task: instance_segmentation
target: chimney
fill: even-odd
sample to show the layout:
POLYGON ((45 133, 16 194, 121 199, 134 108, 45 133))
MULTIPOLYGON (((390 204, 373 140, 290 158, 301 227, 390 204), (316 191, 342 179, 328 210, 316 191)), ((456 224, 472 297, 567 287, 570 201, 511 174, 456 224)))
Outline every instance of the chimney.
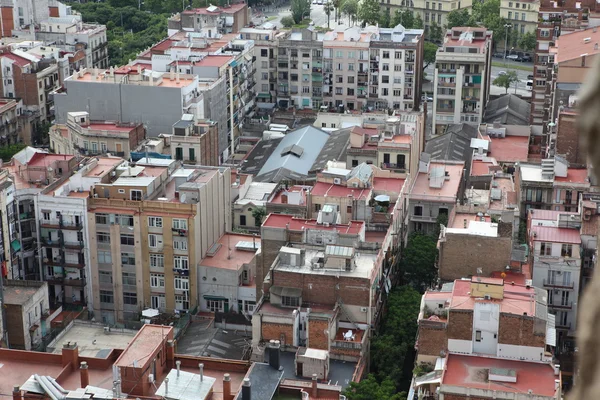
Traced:
POLYGON ((81 381, 80 387, 82 388, 86 388, 89 384, 89 374, 87 362, 81 362, 80 367, 80 383, 81 381))
POLYGON ((174 341, 172 340, 168 340, 167 342, 167 346, 166 355, 167 361, 169 368, 171 368, 173 364, 174 358, 174 341))
POLYGON ((180 375, 180 369, 181 361, 177 360, 176 362, 177 374, 178 378, 180 375))
POLYGON ((230 375, 229 373, 225 373, 223 379, 223 400, 230 400, 232 399, 231 392, 231 380, 230 375))
POLYGON ((200 381, 203 382, 203 373, 204 365, 203 363, 199 363, 200 377, 200 381))
POLYGON ((249 378, 244 378, 242 388, 242 393, 241 400, 251 400, 251 383, 249 378))
POLYGON ((315 399, 318 398, 318 385, 317 374, 312 374, 311 396, 315 398, 315 399))
POLYGON ((269 348, 270 346, 269 355, 269 362, 270 366, 276 370, 280 370, 280 342, 275 340, 271 340, 270 343, 269 348))
POLYGON ((285 192, 283 195, 282 193, 281 199, 281 203, 283 204, 287 204, 288 202, 288 196, 285 192))
POLYGON ((559 376, 560 374, 560 365, 556 364, 552 367, 554 368, 554 372, 555 376, 559 376))
POLYGON ((13 388, 13 394, 12 392, 13 400, 21 400, 21 394, 20 387, 17 385, 16 384, 13 388))
POLYGON ((71 364, 72 371, 76 369, 79 363, 78 358, 78 348, 76 342, 69 342, 64 344, 62 350, 62 366, 64 367, 71 364))
POLYGON ((168 385, 169 379, 167 378, 164 379, 165 391, 165 397, 169 396, 168 395, 168 385))

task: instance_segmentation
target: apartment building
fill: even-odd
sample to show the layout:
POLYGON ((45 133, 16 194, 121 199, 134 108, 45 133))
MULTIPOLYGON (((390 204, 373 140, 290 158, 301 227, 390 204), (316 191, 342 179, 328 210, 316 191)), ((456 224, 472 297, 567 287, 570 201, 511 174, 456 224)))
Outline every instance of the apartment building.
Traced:
POLYGON ((0 29, 1 37, 11 37, 14 30, 18 30, 31 24, 35 24, 39 23, 44 19, 48 17, 50 12, 50 0, 7 0, 3 2, 2 9, 0 13, 3 23, 0 29))
POLYGON ((2 287, 3 315, 6 318, 5 323, 2 327, 6 329, 8 336, 8 341, 7 346, 13 349, 30 350, 40 344, 42 337, 46 335, 49 327, 45 324, 49 309, 48 296, 48 286, 47 282, 35 281, 5 280, 2 287))
POLYGON ((288 183, 279 183, 272 194, 268 199, 266 203, 266 207, 267 215, 272 213, 281 214, 285 214, 300 218, 307 218, 312 209, 312 204, 310 192, 312 186, 295 185, 290 187, 288 183))
POLYGON ((8 145, 20 142, 24 142, 27 144, 31 144, 31 136, 25 135, 23 123, 20 119, 21 114, 23 110, 21 101, 10 98, 0 98, 0 121, 3 121, 0 125, 0 145, 8 145))
POLYGON ((195 267, 222 235, 231 228, 230 172, 228 168, 178 166, 174 160, 166 166, 147 166, 153 163, 153 159, 148 159, 146 165, 122 165, 116 168, 106 181, 95 185, 88 201, 88 222, 89 226, 92 282, 95 309, 105 323, 111 324, 138 317, 141 307, 149 307, 168 312, 193 310, 198 304, 198 272, 195 267))
POLYGON ((49 130, 50 148, 53 152, 60 154, 75 154, 86 156, 109 154, 129 159, 131 151, 135 150, 145 138, 146 130, 143 124, 125 123, 106 121, 91 121, 88 112, 67 112, 66 124, 49 130))
POLYGON ((568 34, 561 35, 550 48, 550 53, 554 58, 554 71, 549 82, 551 95, 550 112, 549 122, 554 123, 549 132, 550 141, 546 150, 547 154, 553 154, 554 150, 558 154, 568 156, 568 162, 584 166, 586 162, 585 152, 580 147, 579 138, 574 137, 572 130, 574 127, 572 123, 577 114, 576 108, 578 92, 599 55, 598 43, 600 42, 600 33, 595 27, 575 31, 568 34))
POLYGON ((10 242, 10 264, 7 264, 7 274, 9 279, 42 280, 44 276, 38 256, 38 249, 39 231, 37 210, 35 206, 37 195, 49 185, 56 184, 69 176, 78 164, 76 157, 69 155, 63 155, 49 154, 42 150, 30 147, 26 147, 14 156, 9 164, 2 167, 8 172, 8 176, 15 190, 7 189, 5 202, 6 208, 6 221, 8 225, 4 230, 3 235, 4 243, 10 242))
POLYGON ((465 189, 466 179, 463 175, 464 163, 453 161, 429 161, 428 156, 421 160, 419 169, 408 194, 408 233, 417 232, 432 234, 439 227, 437 220, 440 215, 450 216, 454 208, 461 200, 465 189))
POLYGON ((39 238, 37 254, 44 279, 48 284, 49 303, 52 309, 57 309, 61 306, 70 307, 84 306, 94 311, 94 298, 92 294, 92 277, 90 265, 91 256, 88 244, 90 243, 87 214, 89 196, 94 185, 106 181, 115 170, 124 160, 118 157, 92 157, 81 160, 77 170, 69 177, 47 187, 36 195, 35 202, 36 218, 39 224, 39 238))
POLYGON ((187 164, 195 164, 213 166, 219 166, 218 137, 218 123, 210 120, 193 120, 193 116, 188 114, 184 114, 184 118, 173 125, 173 134, 168 137, 164 135, 170 151, 171 158, 187 164))
MULTIPOLYGON (((539 6, 537 33, 537 42, 534 60, 534 82, 532 91, 531 112, 531 125, 541 125, 543 133, 541 146, 544 153, 549 145, 548 124, 553 122, 551 108, 553 96, 551 84, 554 68, 555 56, 550 50, 555 44, 561 34, 587 28, 590 22, 590 17, 596 10, 596 2, 591 0, 581 1, 570 0, 559 2, 548 0, 542 0, 539 6)), ((576 55, 578 56, 584 53, 582 52, 576 55)))
POLYGON ((598 241, 598 220, 600 216, 598 213, 598 197, 592 193, 586 193, 582 195, 580 211, 581 217, 581 227, 582 251, 581 255, 582 259, 582 274, 581 286, 584 291, 592 280, 596 265, 598 241))
POLYGON ((403 11, 405 9, 410 9, 413 13, 415 17, 419 15, 424 23, 425 35, 430 31, 431 25, 435 23, 438 27, 443 27, 447 25, 447 17, 448 13, 454 10, 465 9, 470 10, 472 6, 472 0, 461 1, 451 0, 434 1, 420 0, 394 0, 390 2, 381 2, 381 6, 387 8, 392 14, 397 10, 403 11))
POLYGON ((532 266, 532 275, 533 285, 548 290, 548 303, 549 311, 556 316, 557 340, 557 348, 560 353, 572 351, 575 347, 575 334, 577 326, 578 299, 580 293, 581 271, 581 218, 579 214, 544 210, 529 210, 528 215, 528 243, 530 250, 529 262, 532 266))
POLYGON ((256 182, 252 182, 245 188, 246 190, 240 191, 238 198, 233 202, 233 225, 235 229, 254 231, 259 231, 262 223, 262 219, 256 219, 253 214, 256 209, 265 209, 267 200, 273 193, 277 185, 276 183, 256 182))
POLYGON ((59 87, 59 80, 57 60, 38 58, 18 50, 5 49, 0 50, 1 77, 0 82, 2 89, 3 97, 13 98, 21 98, 24 112, 33 114, 41 121, 51 122, 54 117, 54 102, 51 93, 59 87))
POLYGON ((540 4, 539 2, 529 0, 519 1, 501 0, 500 5, 500 16, 505 19, 507 23, 511 25, 510 28, 514 34, 521 36, 527 33, 536 33, 538 20, 538 15, 540 4))
POLYGON ((492 371, 485 379, 486 388, 494 387, 496 395, 505 392, 512 393, 507 398, 519 395, 522 376, 529 369, 539 369, 543 374, 535 375, 545 383, 528 392, 542 399, 555 399, 555 391, 560 389, 560 384, 555 388, 555 372, 560 377, 560 371, 552 365, 555 333, 554 318, 548 311, 546 291, 530 285, 517 284, 500 278, 474 276, 470 279, 458 280, 444 285, 440 291, 427 291, 423 296, 418 320, 417 363, 426 363, 437 366, 438 374, 432 373, 434 380, 415 377, 414 390, 432 394, 438 391, 447 395, 456 394, 456 398, 463 398, 466 388, 472 387, 471 392, 476 393, 479 398, 492 399, 491 390, 478 392, 479 387, 460 380, 455 375, 465 374, 465 369, 455 367, 462 362, 474 371, 487 367, 492 371), (509 367, 518 378, 509 380, 502 379, 502 368, 509 367), (441 371, 446 371, 446 377, 441 376, 441 371), (494 376, 497 368, 499 377, 494 376))
POLYGON ((151 73, 140 66, 136 67, 125 66, 116 69, 112 67, 108 70, 87 69, 81 70, 65 80, 63 88, 53 94, 56 105, 56 123, 66 124, 68 112, 80 112, 83 106, 88 110, 90 121, 117 121, 126 123, 145 124, 147 137, 154 137, 162 133, 171 133, 173 124, 181 119, 186 107, 197 102, 198 77, 191 75, 183 75, 172 73, 151 73), (94 93, 94 97, 89 97, 87 93, 94 93))
POLYGON ((442 133, 448 124, 464 123, 477 125, 482 122, 486 104, 489 98, 492 48, 492 32, 483 28, 455 27, 447 31, 443 46, 437 50, 434 78, 433 120, 435 125, 435 133, 442 133))
POLYGON ((168 21, 168 35, 170 36, 179 31, 190 31, 199 33, 203 36, 208 38, 217 37, 222 34, 236 33, 249 24, 250 20, 250 11, 248 5, 244 2, 235 4, 227 4, 222 7, 212 5, 202 8, 187 9, 170 17, 168 21))
POLYGON ((279 42, 285 40, 290 40, 290 33, 273 30, 254 28, 242 28, 239 32, 243 39, 254 41, 254 55, 256 58, 256 74, 255 78, 256 82, 257 102, 269 103, 274 104, 277 96, 276 80, 278 69, 278 50, 279 42))

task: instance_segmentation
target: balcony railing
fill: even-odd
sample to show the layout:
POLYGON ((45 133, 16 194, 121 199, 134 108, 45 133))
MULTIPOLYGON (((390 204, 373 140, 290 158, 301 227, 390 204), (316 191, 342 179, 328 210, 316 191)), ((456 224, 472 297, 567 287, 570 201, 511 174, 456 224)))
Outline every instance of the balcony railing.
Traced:
POLYGON ((64 247, 68 249, 72 249, 79 250, 84 248, 84 244, 81 240, 80 242, 64 242, 64 247))
POLYGON ((574 287, 574 283, 572 282, 560 282, 548 280, 543 280, 543 286, 549 288, 573 289, 574 287))
POLYGON ((552 309, 555 309, 568 310, 572 309, 573 303, 574 302, 567 302, 567 304, 548 304, 548 307, 552 309))
POLYGON ((384 169, 400 170, 405 171, 406 166, 404 165, 406 164, 387 163, 381 163, 381 168, 384 169))

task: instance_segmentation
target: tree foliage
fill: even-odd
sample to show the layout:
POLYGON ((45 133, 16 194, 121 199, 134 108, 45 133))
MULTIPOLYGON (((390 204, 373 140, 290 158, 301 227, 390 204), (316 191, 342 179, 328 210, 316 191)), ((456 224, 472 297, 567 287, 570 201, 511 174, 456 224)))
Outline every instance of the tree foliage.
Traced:
POLYGON ((392 19, 392 26, 402 25, 405 29, 411 29, 415 28, 415 18, 413 12, 407 9, 405 10, 396 10, 396 11, 392 19))
POLYGON ((536 36, 533 32, 528 32, 521 36, 518 41, 518 45, 522 50, 529 51, 535 49, 537 41, 536 36))
POLYGON ((378 0, 362 0, 359 6, 358 13, 358 19, 365 25, 374 25, 378 22, 380 14, 380 4, 378 0))
POLYGON ((390 379, 385 379, 380 384, 373 374, 369 374, 367 377, 358 383, 352 381, 344 393, 348 400, 404 400, 406 397, 396 392, 396 388, 394 384, 390 379))
POLYGON ((359 10, 359 5, 358 0, 346 0, 341 3, 340 12, 345 15, 349 18, 349 24, 350 26, 351 21, 355 21, 357 19, 359 10))
POLYGON ((417 14, 414 20, 413 29, 424 29, 424 24, 420 14, 417 14))
POLYGON ((284 16, 286 17, 282 17, 280 21, 284 28, 291 28, 295 23, 294 19, 290 16, 284 16))
POLYGON ((305 17, 310 18, 311 4, 310 0, 291 0, 290 6, 292 13, 292 17, 296 24, 300 24, 305 17))
POLYGON ((379 20, 379 26, 383 28, 389 28, 391 23, 391 18, 389 10, 385 8, 381 10, 381 14, 379 20))
POLYGON ((428 38, 430 41, 437 42, 441 42, 441 41, 443 37, 443 30, 441 26, 440 26, 435 22, 433 22, 430 26, 429 30, 428 31, 428 38))
POLYGON ((453 10, 448 14, 447 19, 447 23, 446 27, 449 29, 455 27, 470 26, 473 22, 470 15, 468 10, 464 8, 460 9, 453 10))
POLYGON ((26 145, 22 143, 14 143, 16 144, 12 144, 0 147, 0 159, 6 161, 7 161, 11 160, 14 155, 26 147, 26 145))
POLYGON ((476 26, 480 24, 493 32, 493 41, 496 43, 501 40, 503 41, 506 35, 506 30, 504 26, 507 22, 504 18, 500 17, 500 0, 487 0, 482 2, 477 1, 473 3, 471 20, 469 22, 468 26, 476 26))
POLYGON ((514 71, 510 71, 502 75, 497 76, 494 80, 493 83, 495 86, 504 87, 507 93, 512 84, 517 82, 519 81, 517 73, 514 71))
POLYGON ((260 227, 262 223, 263 218, 267 215, 267 212, 265 207, 256 207, 252 209, 252 215, 255 220, 255 225, 256 227, 260 227))
POLYGON ((438 46, 433 43, 428 42, 424 42, 424 64, 423 69, 427 68, 430 64, 435 62, 436 58, 436 54, 438 49, 438 46))
POLYGON ((404 280, 420 290, 424 290, 430 286, 435 281, 437 274, 437 270, 435 265, 437 253, 437 237, 426 235, 419 233, 414 233, 409 238, 407 246, 403 251, 403 257, 401 261, 401 268, 404 273, 404 280))

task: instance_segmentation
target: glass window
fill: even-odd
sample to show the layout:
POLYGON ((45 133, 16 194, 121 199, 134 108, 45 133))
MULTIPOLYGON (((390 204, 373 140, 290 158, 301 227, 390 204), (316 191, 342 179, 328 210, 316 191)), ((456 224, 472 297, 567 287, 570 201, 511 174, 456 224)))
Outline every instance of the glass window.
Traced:
POLYGON ((102 283, 106 283, 111 284, 113 283, 112 278, 112 272, 108 271, 99 271, 99 282, 102 283))
POLYGON ((137 294, 134 292, 124 292, 123 294, 123 298, 124 304, 129 305, 137 305, 137 294))
POLYGON ((150 278, 150 286, 153 288, 164 288, 165 286, 165 280, 164 275, 160 274, 151 274, 150 278))
POLYGON ((183 230, 187 230, 187 220, 185 219, 173 219, 172 222, 172 228, 175 229, 183 230))
POLYGON ((112 262, 111 252, 109 251, 105 251, 99 250, 98 253, 98 263, 111 264, 112 262))
POLYGON ((183 238, 185 239, 174 239, 173 242, 173 249, 176 250, 187 250, 187 239, 183 238))
POLYGON ((120 239, 121 246, 122 245, 134 246, 135 244, 135 240, 134 235, 125 234, 121 234, 120 239))
POLYGON ((105 303, 111 304, 114 302, 114 298, 113 291, 101 290, 100 291, 100 302, 105 303))
POLYGON ((148 225, 149 227, 153 227, 162 228, 162 217, 157 217, 152 216, 148 217, 148 225))
POLYGON ((100 243, 106 244, 110 244, 110 235, 109 233, 99 232, 97 234, 97 242, 100 243))
POLYGON ((105 225, 108 224, 109 218, 108 219, 108 214, 98 213, 96 215, 96 224, 101 224, 105 225))
POLYGON ((150 267, 155 268, 164 268, 164 255, 162 254, 150 254, 150 267))
POLYGON ((174 256, 174 269, 188 270, 189 269, 188 258, 187 256, 174 256))
POLYGON ((299 307, 300 305, 300 298, 296 297, 282 296, 281 301, 282 306, 295 307, 299 307))
POLYGON ((123 252, 121 254, 121 263, 124 265, 135 265, 135 253, 123 252))
POLYGON ((136 286, 136 274, 131 272, 123 272, 122 275, 122 281, 123 285, 136 286))
POLYGON ((162 237, 162 235, 150 234, 148 236, 148 243, 149 247, 153 248, 157 248, 162 247, 163 242, 162 237))
POLYGON ((186 277, 175 277, 174 282, 175 291, 176 290, 189 290, 189 279, 186 277))

